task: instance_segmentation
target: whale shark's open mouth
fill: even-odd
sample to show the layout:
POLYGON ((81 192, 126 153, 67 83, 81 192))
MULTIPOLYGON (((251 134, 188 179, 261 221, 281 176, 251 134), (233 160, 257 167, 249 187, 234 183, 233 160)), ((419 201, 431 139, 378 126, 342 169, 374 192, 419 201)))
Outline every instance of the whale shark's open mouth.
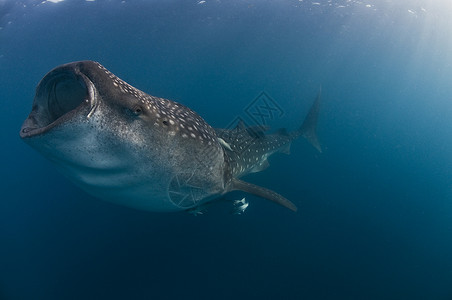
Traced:
POLYGON ((94 109, 96 101, 94 85, 87 76, 72 67, 62 66, 51 71, 43 78, 37 87, 32 110, 28 117, 24 122, 19 135, 23 138, 27 138, 43 134, 60 124, 69 120, 79 113, 89 112, 94 109))

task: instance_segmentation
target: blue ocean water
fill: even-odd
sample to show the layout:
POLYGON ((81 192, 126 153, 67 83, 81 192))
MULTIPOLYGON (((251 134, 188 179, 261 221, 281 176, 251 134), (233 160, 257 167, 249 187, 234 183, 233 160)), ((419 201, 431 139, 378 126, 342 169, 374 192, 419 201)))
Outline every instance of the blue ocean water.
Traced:
POLYGON ((197 1, 0 1, 0 82, 1 120, 0 299, 452 299, 452 86, 452 4, 446 0, 373 1, 369 0, 197 1), (275 190, 294 202, 299 208, 297 214, 254 196, 246 196, 251 203, 245 214, 237 216, 221 205, 198 217, 183 213, 157 213, 140 211, 100 201, 86 194, 60 175, 49 162, 19 139, 19 128, 31 109, 35 86, 47 71, 60 64, 85 59, 95 60, 132 85, 155 96, 176 100, 194 109, 215 127, 226 127, 233 119, 244 115, 247 107, 264 91, 284 112, 273 119, 274 127, 298 128, 321 85, 322 99, 318 133, 324 151, 320 155, 304 139, 293 142, 290 156, 278 154, 270 158, 270 167, 263 172, 246 176, 246 180, 275 190))

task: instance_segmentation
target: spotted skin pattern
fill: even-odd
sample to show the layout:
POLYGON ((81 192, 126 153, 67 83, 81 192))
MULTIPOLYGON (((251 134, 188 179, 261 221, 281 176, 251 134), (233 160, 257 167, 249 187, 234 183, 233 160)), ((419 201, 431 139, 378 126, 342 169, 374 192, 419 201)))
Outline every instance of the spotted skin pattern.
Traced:
POLYGON ((141 104, 147 108, 156 118, 153 125, 157 127, 164 125, 169 128, 168 134, 173 136, 179 133, 182 138, 188 138, 197 139, 204 143, 206 142, 209 145, 216 142, 214 130, 196 113, 187 107, 174 101, 156 97, 147 94, 136 88, 119 78, 99 63, 95 62, 98 68, 104 72, 111 79, 114 86, 119 89, 122 93, 131 95, 140 100, 141 104))
MULTIPOLYGON (((194 209, 207 203, 211 203, 226 193, 236 190, 244 191, 275 202, 296 212, 295 205, 280 195, 267 189, 239 180, 244 175, 265 169, 268 165, 267 158, 276 151, 287 152, 291 141, 301 135, 316 142, 315 127, 318 111, 317 100, 301 128, 289 134, 282 130, 268 136, 261 130, 253 134, 242 125, 234 129, 214 129, 194 111, 178 102, 149 95, 123 81, 99 63, 91 61, 81 61, 60 66, 47 73, 38 85, 31 112, 23 124, 20 133, 23 140, 54 163, 57 168, 81 188, 98 198, 139 209, 154 211, 176 211, 194 209)), ((312 143, 319 149, 319 144, 312 143)))

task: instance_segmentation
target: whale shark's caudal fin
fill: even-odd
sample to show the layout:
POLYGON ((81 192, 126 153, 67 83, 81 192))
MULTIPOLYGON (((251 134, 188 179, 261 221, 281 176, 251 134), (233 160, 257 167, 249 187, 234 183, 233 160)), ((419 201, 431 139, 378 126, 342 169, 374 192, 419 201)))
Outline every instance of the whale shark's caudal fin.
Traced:
POLYGON ((269 200, 274 202, 287 208, 295 212, 297 211, 297 207, 290 201, 281 195, 271 190, 249 183, 242 181, 238 179, 233 179, 230 187, 228 191, 240 190, 269 200))
POLYGON ((321 88, 320 88, 319 92, 307 115, 306 116, 304 121, 300 128, 296 132, 297 137, 300 135, 307 139, 311 144, 314 147, 320 152, 322 152, 322 150, 316 134, 318 117, 320 108, 321 88))

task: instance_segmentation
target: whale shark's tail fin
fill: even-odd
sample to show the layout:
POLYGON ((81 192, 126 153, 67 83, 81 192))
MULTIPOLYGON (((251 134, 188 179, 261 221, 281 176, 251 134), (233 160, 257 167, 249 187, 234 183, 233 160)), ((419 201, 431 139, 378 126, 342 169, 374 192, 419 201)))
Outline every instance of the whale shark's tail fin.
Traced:
POLYGON ((304 120, 303 124, 300 127, 295 134, 298 136, 302 136, 308 140, 314 148, 315 147, 320 153, 322 150, 316 134, 318 117, 320 108, 321 88, 320 88, 319 92, 316 98, 304 120))

